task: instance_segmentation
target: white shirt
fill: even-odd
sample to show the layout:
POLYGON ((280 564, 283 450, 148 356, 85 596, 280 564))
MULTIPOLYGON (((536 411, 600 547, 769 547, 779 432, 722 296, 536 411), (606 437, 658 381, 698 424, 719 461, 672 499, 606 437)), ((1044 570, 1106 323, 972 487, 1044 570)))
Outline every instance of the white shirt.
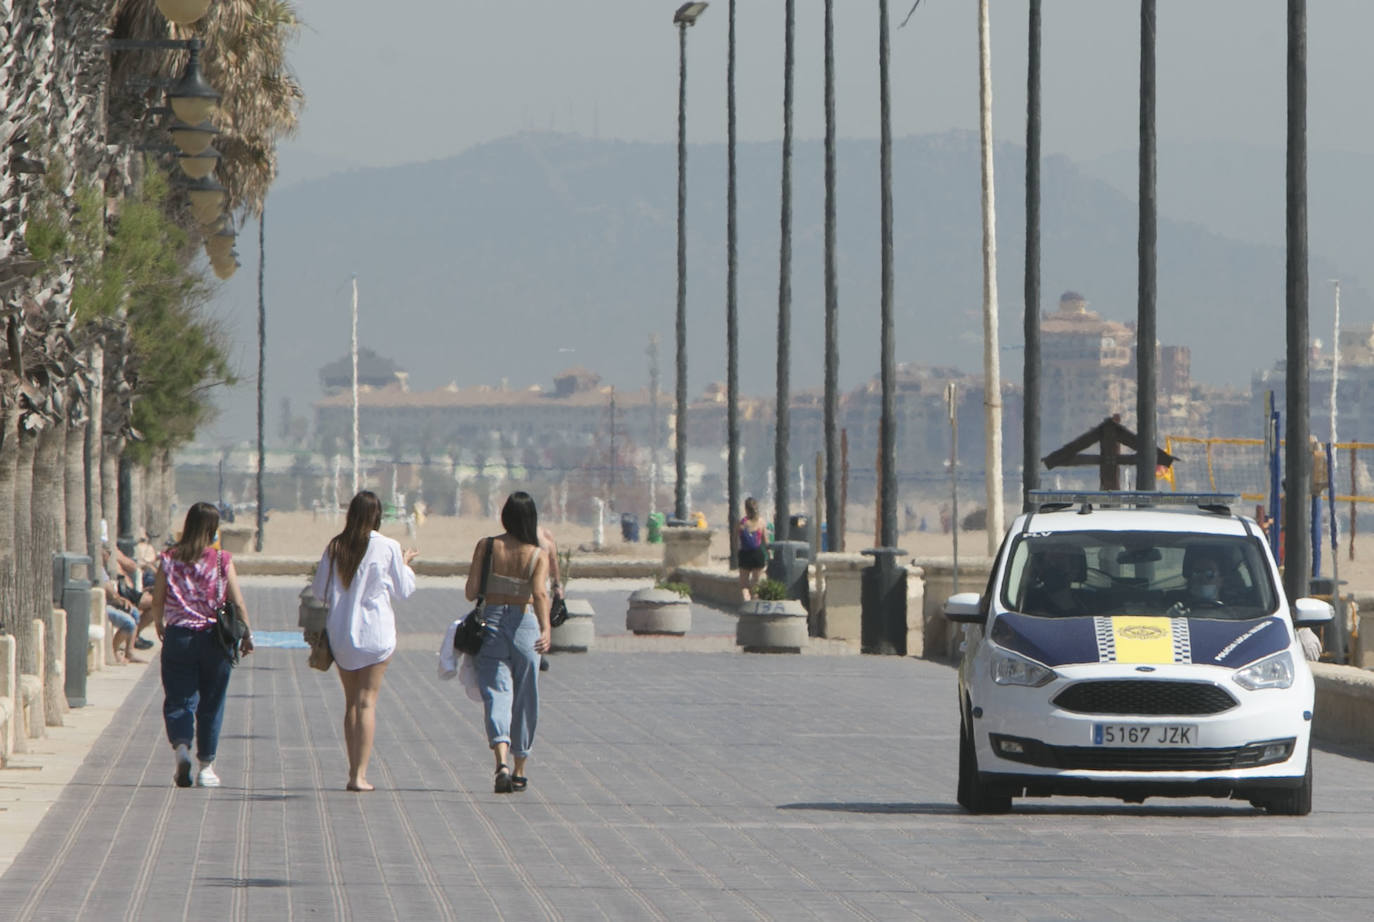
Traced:
POLYGON ((373 530, 368 546, 348 589, 344 589, 336 566, 331 570, 328 549, 322 556, 311 587, 312 595, 328 604, 329 608, 326 624, 331 649, 339 668, 354 670, 385 661, 396 648, 396 629, 391 597, 408 598, 415 589, 415 573, 404 561, 402 549, 396 541, 373 530))

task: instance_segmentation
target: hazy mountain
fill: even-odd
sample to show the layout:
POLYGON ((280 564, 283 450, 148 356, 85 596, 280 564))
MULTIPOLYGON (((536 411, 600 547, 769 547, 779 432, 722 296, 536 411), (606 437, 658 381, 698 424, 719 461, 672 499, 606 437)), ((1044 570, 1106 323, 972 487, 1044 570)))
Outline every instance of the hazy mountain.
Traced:
MULTIPOLYGON (((267 432, 276 441, 283 398, 302 416, 319 394, 318 368, 349 349, 350 275, 358 275, 360 340, 409 371, 412 389, 491 383, 550 386, 553 373, 582 364, 619 387, 642 387, 648 380, 647 340, 659 333, 661 387, 674 387, 676 148, 670 144, 630 143, 526 132, 477 147, 456 157, 384 169, 361 169, 296 184, 274 193, 267 202, 266 292, 268 319, 267 432)), ((894 143, 897 361, 979 368, 981 364, 981 280, 978 142, 970 132, 902 138, 894 143)), ((1195 379, 1245 385, 1252 370, 1272 364, 1284 351, 1284 260, 1281 244, 1230 239, 1202 225, 1163 218, 1159 226, 1159 332, 1162 342, 1191 345, 1195 379)), ((1136 209, 1132 198, 1063 157, 1043 165, 1042 309, 1051 310, 1064 289, 1078 290, 1106 317, 1132 321, 1136 308, 1136 209)), ((774 390, 778 283, 780 156, 778 144, 757 143, 738 148, 741 388, 768 395, 774 390)), ((844 141, 838 148, 841 385, 849 389, 877 373, 879 299, 878 151, 874 141, 844 141)), ((688 149, 688 387, 693 396, 725 376, 725 148, 712 144, 688 149)), ((792 290, 793 388, 820 387, 823 343, 823 199, 821 143, 806 140, 795 147, 792 290)), ((1019 381, 1023 272, 1023 150, 1006 144, 997 148, 999 275, 1004 380, 1019 381)), ((239 242, 244 265, 217 300, 247 379, 223 400, 224 415, 211 437, 250 439, 254 420, 252 372, 256 369, 257 226, 249 225, 239 242)), ((1370 317, 1371 299, 1344 267, 1343 309, 1370 317)), ((1310 272, 1315 296, 1325 297, 1327 277, 1343 273, 1314 256, 1310 272)), ((1249 191, 1282 197, 1282 182, 1249 191)))

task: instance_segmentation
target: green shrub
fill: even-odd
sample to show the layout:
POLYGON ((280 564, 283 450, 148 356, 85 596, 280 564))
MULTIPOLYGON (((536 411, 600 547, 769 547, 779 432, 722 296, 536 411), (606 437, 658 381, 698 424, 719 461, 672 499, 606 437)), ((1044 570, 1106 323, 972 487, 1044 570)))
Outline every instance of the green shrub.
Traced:
POLYGON ((787 599, 787 590, 785 584, 775 579, 765 579, 756 586, 755 597, 760 600, 773 601, 779 601, 787 599))
POLYGON ((655 588, 673 592, 683 597, 690 597, 691 592, 690 585, 684 582, 677 582, 660 579, 655 583, 655 588))

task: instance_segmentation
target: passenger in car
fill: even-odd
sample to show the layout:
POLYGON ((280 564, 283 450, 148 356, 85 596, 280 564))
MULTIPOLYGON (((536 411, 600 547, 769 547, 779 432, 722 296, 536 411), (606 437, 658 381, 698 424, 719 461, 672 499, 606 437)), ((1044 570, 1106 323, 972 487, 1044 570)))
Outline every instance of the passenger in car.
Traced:
POLYGON ((1081 583, 1086 577, 1086 556, 1081 548, 1066 546, 1053 546, 1031 553, 1031 583, 1026 592, 1022 610, 1029 614, 1056 616, 1069 616, 1090 614, 1079 591, 1073 588, 1072 583, 1081 583))

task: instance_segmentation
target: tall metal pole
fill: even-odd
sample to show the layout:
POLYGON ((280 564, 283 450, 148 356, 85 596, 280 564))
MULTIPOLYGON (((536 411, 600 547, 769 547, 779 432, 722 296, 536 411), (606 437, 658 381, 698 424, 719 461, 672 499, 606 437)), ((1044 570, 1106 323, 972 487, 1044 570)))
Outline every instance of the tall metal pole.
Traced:
POLYGON ((1140 19, 1139 176, 1137 351, 1137 422, 1136 489, 1144 491, 1156 490, 1156 448, 1157 444, 1156 401, 1158 378, 1155 350, 1157 340, 1156 307, 1157 236, 1156 117, 1156 0, 1141 0, 1140 19))
POLYGON ((825 291, 824 424, 824 521, 827 526, 828 550, 843 550, 843 536, 840 530, 839 489, 838 378, 838 310, 836 232, 836 165, 833 0, 824 0, 824 94, 825 122, 824 287, 825 291))
POLYGON ((946 394, 951 440, 950 451, 951 509, 952 551, 953 559, 952 592, 959 593, 959 547, 958 543, 959 529, 958 478, 957 474, 958 458, 958 403, 957 386, 954 381, 946 385, 946 394))
POLYGON ((785 4, 782 175, 780 229, 780 255, 777 345, 775 452, 775 535, 778 540, 790 540, 789 509, 790 466, 789 461, 790 413, 790 354, 791 246, 791 174, 794 47, 794 0, 786 0, 785 4))
POLYGON ((651 431, 650 446, 649 503, 649 510, 651 514, 657 511, 657 495, 659 466, 661 428, 659 423, 658 406, 659 379, 658 348, 659 339, 657 334, 650 334, 647 350, 649 361, 650 387, 650 427, 651 431))
POLYGON ((1024 313, 1023 320, 1024 353, 1023 378, 1023 511, 1032 511, 1028 492, 1039 488, 1041 398, 1040 394, 1041 351, 1040 334, 1040 167, 1041 103, 1041 0, 1030 0, 1028 28, 1027 126, 1026 140, 1024 313))
POLYGON ((258 553, 263 550, 265 515, 264 479, 265 458, 264 431, 265 344, 266 334, 265 285, 265 204, 259 218, 258 323, 257 423, 257 445, 258 451, 256 481, 256 523, 254 547, 258 553))
POLYGON ((352 492, 355 496, 361 487, 360 472, 359 419, 358 354, 358 335, 357 331, 358 315, 358 290, 356 273, 352 278, 351 338, 350 344, 352 400, 352 492))
POLYGON ((880 355, 881 406, 879 428, 879 471, 880 547, 896 549, 898 542, 896 507, 897 503, 897 473, 895 453, 895 384, 893 314, 893 223, 891 157, 889 47, 888 6, 886 0, 879 0, 880 142, 880 233, 881 245, 880 355))
POLYGON ((736 117, 736 100, 735 89, 736 63, 735 0, 730 0, 728 10, 727 107, 727 287, 726 300, 727 338, 727 497, 730 558, 729 564, 732 570, 738 566, 738 523, 741 516, 739 457, 738 313, 737 302, 738 259, 737 254, 736 117))
POLYGON ((1331 523, 1330 532, 1332 566, 1333 596, 1336 618, 1332 640, 1337 662, 1347 662, 1348 634, 1341 593, 1339 573, 1339 518, 1334 500, 1339 455, 1337 437, 1337 396, 1340 360, 1340 279, 1333 279, 1334 301, 1333 338, 1330 396, 1330 427, 1328 451, 1328 491, 1331 523))
POLYGON ((995 556, 1002 538, 1003 523, 1002 410, 1000 387, 1000 351, 998 333, 998 298, 996 274, 996 242, 992 120, 992 96, 988 0, 979 0, 980 96, 980 123, 982 170, 983 252, 983 298, 985 433, 985 453, 988 556, 995 556))
POLYGON ((1288 47, 1287 52, 1286 265, 1286 416, 1284 523, 1284 585, 1290 601, 1307 595, 1311 552, 1307 520, 1311 491, 1311 457, 1309 445, 1309 357, 1306 108, 1306 0, 1287 0, 1288 47))
POLYGON ((679 22, 680 66, 679 71, 677 221, 676 349, 675 499, 674 514, 678 520, 685 521, 688 514, 686 488, 687 400, 686 301, 686 247, 685 224, 686 190, 686 38, 687 22, 679 22))

